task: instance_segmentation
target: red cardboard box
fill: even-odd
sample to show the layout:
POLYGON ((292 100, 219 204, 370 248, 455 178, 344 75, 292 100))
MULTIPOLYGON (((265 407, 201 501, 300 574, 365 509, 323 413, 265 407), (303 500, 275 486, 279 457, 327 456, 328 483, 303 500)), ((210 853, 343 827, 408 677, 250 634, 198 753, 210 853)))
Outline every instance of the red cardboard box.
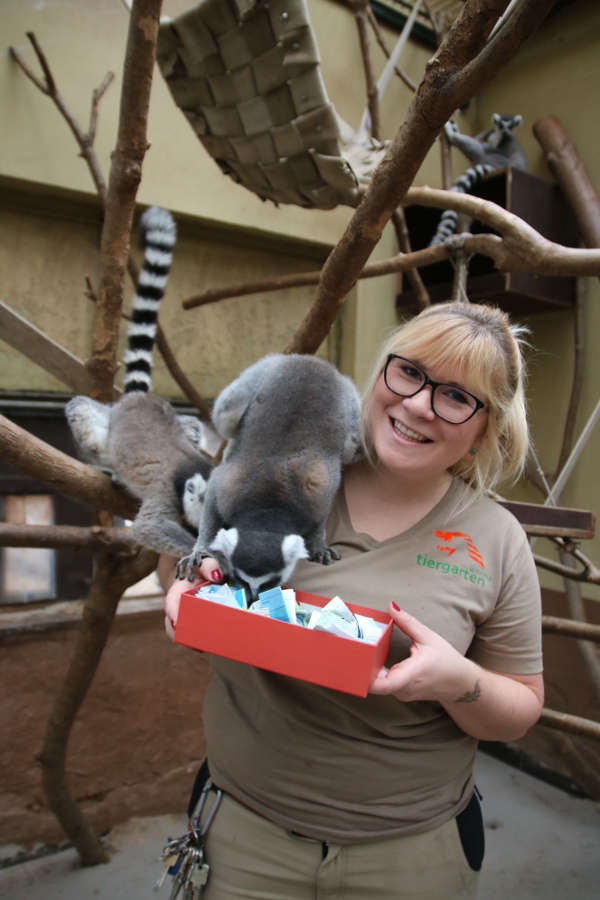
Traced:
MULTIPOLYGON (((181 644, 289 676, 364 697, 387 656, 391 635, 392 621, 388 613, 353 604, 347 604, 352 611, 387 624, 377 644, 373 644, 303 627, 195 596, 196 587, 182 594, 174 640, 181 644)), ((323 607, 330 598, 296 590, 296 600, 323 607)))

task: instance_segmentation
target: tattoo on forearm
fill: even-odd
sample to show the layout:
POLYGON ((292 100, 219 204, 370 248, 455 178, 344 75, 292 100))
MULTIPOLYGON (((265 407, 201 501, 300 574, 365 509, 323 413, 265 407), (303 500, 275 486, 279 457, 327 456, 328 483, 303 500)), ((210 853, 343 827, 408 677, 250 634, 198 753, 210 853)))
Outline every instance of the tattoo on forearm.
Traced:
POLYGON ((469 703, 474 702, 478 700, 481 694, 481 690, 479 680, 477 680, 472 691, 468 691, 463 695, 461 697, 457 698, 455 702, 464 703, 469 703))

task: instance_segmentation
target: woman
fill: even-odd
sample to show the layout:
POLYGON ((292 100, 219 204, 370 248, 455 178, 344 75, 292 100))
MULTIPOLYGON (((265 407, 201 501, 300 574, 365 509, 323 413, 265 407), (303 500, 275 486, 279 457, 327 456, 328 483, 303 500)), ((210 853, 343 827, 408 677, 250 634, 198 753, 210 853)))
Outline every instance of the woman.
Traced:
MULTIPOLYGON (((365 393, 363 408, 364 458, 348 469, 328 523, 327 541, 342 557, 329 567, 302 561, 293 574, 290 586, 389 611, 396 625, 387 663, 363 699, 215 657, 203 713, 210 772, 226 796, 207 837, 207 858, 212 868, 206 895, 209 900, 238 897, 280 900, 332 896, 346 900, 474 897, 483 847, 483 828, 472 776, 477 739, 510 741, 520 737, 538 718, 543 701, 539 586, 526 535, 512 515, 483 494, 501 480, 519 476, 529 446, 524 404, 520 332, 499 309, 467 304, 434 305, 397 330, 384 345, 365 393)), ((188 583, 178 583, 167 594, 167 621, 176 619, 179 596, 188 583)), ((201 575, 219 581, 215 560, 204 560, 201 575)), ((161 560, 162 579, 168 584, 172 560, 161 560)))

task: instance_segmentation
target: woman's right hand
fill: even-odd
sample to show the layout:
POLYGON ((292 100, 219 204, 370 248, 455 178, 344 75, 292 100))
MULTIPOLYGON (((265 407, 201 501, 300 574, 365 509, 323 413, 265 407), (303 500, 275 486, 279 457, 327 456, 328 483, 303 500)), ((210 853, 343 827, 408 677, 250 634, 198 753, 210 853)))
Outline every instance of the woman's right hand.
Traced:
MULTIPOLYGON (((175 565, 172 566, 172 582, 170 587, 165 583, 165 579, 161 578, 164 588, 168 588, 165 600, 165 629, 168 636, 173 640, 178 616, 180 602, 182 594, 200 581, 207 581, 218 583, 223 582, 223 577, 216 559, 212 558, 205 558, 200 566, 195 569, 196 579, 192 581, 174 578, 175 565)), ((168 564, 160 559, 159 570, 162 563, 163 571, 168 564)))

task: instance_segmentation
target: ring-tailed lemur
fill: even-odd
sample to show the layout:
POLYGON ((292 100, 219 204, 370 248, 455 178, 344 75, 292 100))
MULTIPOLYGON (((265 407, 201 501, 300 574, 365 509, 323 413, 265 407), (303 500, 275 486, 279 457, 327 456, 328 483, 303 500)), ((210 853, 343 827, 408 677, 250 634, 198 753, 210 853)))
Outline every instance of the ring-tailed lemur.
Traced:
MULTIPOLYGON (((527 159, 522 147, 513 132, 523 122, 520 115, 505 115, 493 114, 491 127, 475 137, 462 134, 452 120, 444 126, 445 133, 450 143, 460 149, 473 164, 450 187, 450 191, 469 193, 475 184, 487 174, 505 167, 510 167, 527 170, 527 159)), ((445 210, 442 214, 436 231, 428 246, 433 246, 442 242, 456 231, 458 213, 452 210, 445 210)))
POLYGON ((212 417, 217 431, 229 441, 222 463, 215 468, 208 484, 198 541, 193 553, 179 562, 178 575, 185 578, 204 556, 215 556, 225 574, 244 583, 255 598, 259 590, 286 582, 299 559, 307 558, 327 564, 340 556, 325 544, 325 523, 340 483, 342 466, 357 458, 360 448, 360 400, 354 384, 328 363, 314 356, 271 354, 249 367, 215 399, 212 417))
POLYGON ((114 478, 142 501, 132 527, 133 533, 140 543, 152 549, 179 557, 190 552, 196 538, 181 522, 182 518, 197 532, 206 484, 212 468, 210 457, 198 449, 203 427, 193 416, 177 416, 170 403, 151 393, 152 356, 158 321, 158 312, 171 266, 176 234, 175 223, 169 211, 151 206, 142 216, 140 223, 145 254, 132 305, 132 319, 129 325, 125 358, 124 395, 114 405, 104 405, 86 396, 76 396, 67 404, 66 414, 71 430, 83 457, 89 462, 111 472, 114 478))

